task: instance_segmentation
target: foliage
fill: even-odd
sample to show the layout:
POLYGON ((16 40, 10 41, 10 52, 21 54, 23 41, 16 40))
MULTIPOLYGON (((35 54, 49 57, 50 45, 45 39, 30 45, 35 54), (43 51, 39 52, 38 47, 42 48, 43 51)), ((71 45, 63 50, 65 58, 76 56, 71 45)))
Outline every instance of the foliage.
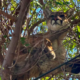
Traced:
MULTIPOLYGON (((75 8, 75 13, 73 14, 77 15, 72 17, 72 21, 77 20, 79 19, 80 21, 80 14, 78 13, 80 13, 79 9, 80 11, 80 6, 77 6, 80 4, 80 0, 75 0, 77 1, 73 0, 44 0, 45 5, 44 6, 39 3, 39 0, 32 0, 30 4, 29 11, 28 10, 28 15, 26 16, 27 20, 26 18, 25 23, 22 27, 22 31, 21 33, 22 37, 20 39, 20 43, 21 43, 27 47, 30 46, 28 42, 27 44, 25 40, 26 39, 25 37, 30 35, 34 35, 38 33, 44 33, 48 31, 46 24, 46 21, 45 20, 39 23, 38 23, 40 21, 44 19, 43 13, 44 7, 45 9, 47 5, 49 7, 51 11, 55 12, 56 11, 63 11, 65 12, 71 8, 75 8), (37 23, 39 24, 35 25, 37 23), (75 4, 77 3, 78 5, 75 4)), ((6 51, 11 40, 13 35, 16 35, 14 34, 15 22, 17 21, 12 21, 11 19, 4 15, 0 13, 0 25, 2 25, 2 27, 0 29, 0 44, 2 48, 2 54, 5 53, 6 53, 6 51)), ((68 51, 68 58, 71 58, 77 55, 78 54, 80 53, 77 53, 77 49, 80 48, 79 45, 80 47, 80 22, 77 23, 79 24, 77 24, 73 27, 71 32, 69 33, 67 37, 63 42, 65 47, 68 51)), ((2 0, 2 2, 0 1, 1 2, 0 6, 0 10, 4 11, 7 15, 7 13, 17 19, 17 18, 19 15, 19 13, 20 9, 18 9, 20 6, 20 0, 10 0, 10 3, 9 0, 2 0)), ((47 80, 49 77, 44 78, 46 79, 42 78, 42 80, 47 80)), ((58 80, 61 80, 62 78, 59 79, 58 77, 58 80)), ((55 79, 53 78, 51 78, 51 80, 55 79)), ((72 26, 74 25, 72 24, 71 24, 72 26)), ((0 79, 1 80, 1 77, 0 79)))
POLYGON ((1 76, 0 79, 1 80, 1 76))

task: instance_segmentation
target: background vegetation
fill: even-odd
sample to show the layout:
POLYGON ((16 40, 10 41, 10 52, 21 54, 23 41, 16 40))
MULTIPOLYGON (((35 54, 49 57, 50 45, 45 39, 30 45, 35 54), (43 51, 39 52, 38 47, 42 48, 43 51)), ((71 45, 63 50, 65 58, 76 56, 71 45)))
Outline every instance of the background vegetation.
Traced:
MULTIPOLYGON (((66 60, 69 60, 79 54, 80 54, 80 0, 44 0, 44 3, 45 5, 40 4, 39 0, 29 0, 31 1, 25 0, 0 0, 0 67, 1 72, 0 74, 3 75, 2 78, 2 80, 10 80, 6 78, 12 75, 9 73, 10 69, 6 69, 12 64, 14 56, 14 52, 18 51, 20 46, 19 43, 21 43, 27 47, 29 46, 29 43, 26 43, 25 38, 26 40, 26 36, 35 35, 35 34, 44 33, 48 31, 46 24, 46 22, 43 14, 43 10, 48 6, 50 10, 54 12, 57 11, 61 11, 65 12, 70 9, 73 8, 74 8, 74 16, 71 17, 71 26, 70 31, 65 40, 63 40, 63 43, 67 51, 66 60), (21 4, 24 3, 26 4, 21 4), (25 10, 24 8, 25 6, 25 10), (5 61, 4 59, 5 57, 5 61), (8 76, 5 76, 6 75, 8 76)), ((69 80, 70 78, 74 80, 80 79, 80 75, 78 73, 77 75, 69 73, 66 73, 64 77, 63 73, 55 76, 52 77, 54 78, 48 77, 42 78, 42 80, 49 80, 47 79, 56 80, 61 80, 66 79, 64 80, 69 80)), ((21 80, 23 80, 22 78, 21 80)))

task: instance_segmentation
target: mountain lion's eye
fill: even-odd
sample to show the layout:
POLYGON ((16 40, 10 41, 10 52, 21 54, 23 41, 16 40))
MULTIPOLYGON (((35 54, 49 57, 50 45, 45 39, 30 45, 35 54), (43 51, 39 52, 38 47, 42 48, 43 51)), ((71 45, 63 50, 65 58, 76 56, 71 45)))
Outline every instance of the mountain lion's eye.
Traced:
POLYGON ((60 15, 60 17, 64 17, 64 15, 60 15))
POLYGON ((61 24, 61 21, 59 20, 56 21, 58 22, 56 23, 61 24))
POLYGON ((52 26, 55 22, 55 20, 52 20, 52 26))

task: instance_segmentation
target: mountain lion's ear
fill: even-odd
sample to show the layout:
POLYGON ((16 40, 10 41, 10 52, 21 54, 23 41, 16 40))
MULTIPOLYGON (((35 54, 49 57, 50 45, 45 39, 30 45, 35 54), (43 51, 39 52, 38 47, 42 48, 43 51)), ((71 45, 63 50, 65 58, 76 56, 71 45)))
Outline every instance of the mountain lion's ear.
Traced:
POLYGON ((67 18, 68 18, 73 15, 73 14, 75 10, 73 7, 72 9, 70 9, 65 13, 67 18))
POLYGON ((43 10, 44 16, 45 18, 49 18, 49 17, 51 14, 52 13, 51 10, 50 11, 48 7, 47 7, 43 10))

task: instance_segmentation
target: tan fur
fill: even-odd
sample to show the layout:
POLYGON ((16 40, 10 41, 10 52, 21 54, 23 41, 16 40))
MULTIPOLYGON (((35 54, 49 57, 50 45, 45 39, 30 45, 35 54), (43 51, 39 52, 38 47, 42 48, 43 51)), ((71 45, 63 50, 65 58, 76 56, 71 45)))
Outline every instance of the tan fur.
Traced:
POLYGON ((58 30, 62 27, 64 27, 68 26, 69 23, 67 19, 63 20, 63 24, 61 25, 56 24, 52 25, 51 23, 51 19, 50 18, 47 22, 48 29, 53 31, 57 31, 58 30))
MULTIPOLYGON (((26 39, 26 43, 29 43, 31 47, 37 47, 38 48, 43 47, 41 48, 47 47, 50 52, 50 54, 54 57, 50 59, 45 55, 47 54, 42 55, 42 58, 38 61, 37 65, 34 66, 31 70, 26 73, 27 76, 28 74, 28 77, 37 77, 42 74, 58 66, 64 62, 65 62, 66 52, 64 47, 63 46, 62 42, 67 33, 68 32, 66 32, 62 34, 56 38, 52 41, 48 38, 43 38, 42 34, 40 38, 40 34, 38 38, 37 35, 29 37, 26 39)), ((59 24, 53 25, 51 23, 51 19, 49 19, 47 20, 47 24, 49 31, 44 35, 46 36, 50 34, 50 36, 51 34, 52 36, 51 31, 56 31, 60 30, 61 27, 65 27, 65 25, 69 23, 68 22, 65 18, 62 25, 57 25, 59 24)), ((62 71, 62 69, 60 68, 51 73, 55 75, 57 73, 62 71)), ((61 19, 59 16, 58 18, 61 20, 61 19)))
MULTIPOLYGON (((40 37, 30 37, 25 41, 28 41, 26 42, 30 44, 30 46, 33 46, 34 48, 34 46, 38 48, 42 47, 43 48, 47 47, 50 52, 51 53, 53 53, 51 54, 55 57, 53 57, 55 60, 56 56, 52 46, 52 42, 48 39, 49 38, 43 39, 43 37, 38 38, 40 37)), ((46 35, 48 34, 50 33, 46 33, 46 35)))
MULTIPOLYGON (((41 61, 39 61, 38 65, 39 63, 40 68, 42 72, 42 74, 50 70, 51 69, 52 69, 58 66, 64 62, 65 62, 66 54, 65 48, 64 47, 62 43, 63 40, 67 33, 66 31, 65 33, 64 33, 59 36, 57 37, 59 38, 55 38, 52 42, 50 40, 50 43, 46 45, 48 48, 48 49, 53 51, 56 57, 55 59, 48 60, 47 57, 44 56, 43 63, 42 64, 39 62, 43 62, 41 61), (46 61, 44 61, 45 58, 46 61), (50 44, 52 45, 49 45, 50 44)), ((56 31, 60 29, 62 27, 66 27, 64 26, 69 23, 68 22, 66 19, 64 20, 62 26, 60 25, 52 25, 51 23, 51 19, 47 21, 47 25, 49 30, 48 34, 51 34, 50 30, 51 31, 56 31)), ((63 66, 62 69, 60 68, 56 70, 53 72, 51 73, 54 74, 55 74, 59 72, 63 71, 63 66)), ((47 42, 47 41, 46 40, 46 42, 47 42)), ((52 55, 52 52, 51 53, 52 55)))

